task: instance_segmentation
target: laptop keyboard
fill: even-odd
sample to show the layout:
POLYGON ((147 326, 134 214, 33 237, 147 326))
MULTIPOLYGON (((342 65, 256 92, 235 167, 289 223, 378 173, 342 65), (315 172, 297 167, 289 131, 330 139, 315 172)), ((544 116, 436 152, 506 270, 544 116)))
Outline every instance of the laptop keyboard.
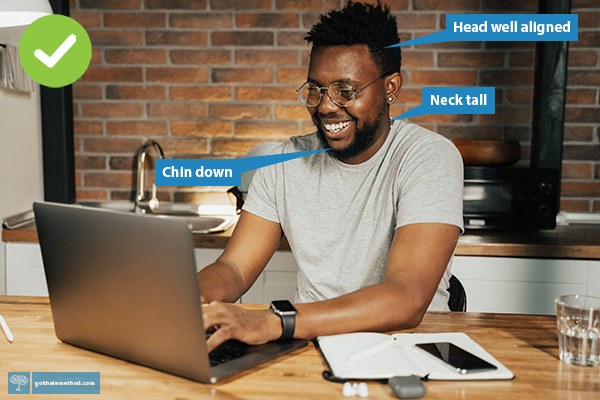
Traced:
POLYGON ((228 340, 220 345, 209 353, 210 366, 214 367, 223 363, 229 361, 236 359, 250 353, 248 349, 249 346, 241 342, 234 340, 228 340))

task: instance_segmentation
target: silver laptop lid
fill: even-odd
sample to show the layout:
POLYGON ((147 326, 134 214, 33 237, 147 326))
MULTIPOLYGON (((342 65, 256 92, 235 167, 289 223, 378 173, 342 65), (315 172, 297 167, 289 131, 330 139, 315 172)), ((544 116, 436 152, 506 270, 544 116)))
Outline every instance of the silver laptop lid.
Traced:
POLYGON ((186 223, 85 207, 47 203, 33 203, 56 333, 61 341, 203 382, 211 382, 211 374, 205 340, 199 289, 195 266, 193 238, 186 223))

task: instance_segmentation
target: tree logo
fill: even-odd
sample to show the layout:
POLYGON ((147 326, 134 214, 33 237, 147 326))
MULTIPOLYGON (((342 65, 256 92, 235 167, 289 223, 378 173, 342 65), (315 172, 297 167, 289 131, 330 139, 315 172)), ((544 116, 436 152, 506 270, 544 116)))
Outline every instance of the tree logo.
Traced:
POLYGON ((8 391, 9 394, 29 394, 30 392, 29 380, 30 372, 9 372, 8 375, 9 386, 8 391))

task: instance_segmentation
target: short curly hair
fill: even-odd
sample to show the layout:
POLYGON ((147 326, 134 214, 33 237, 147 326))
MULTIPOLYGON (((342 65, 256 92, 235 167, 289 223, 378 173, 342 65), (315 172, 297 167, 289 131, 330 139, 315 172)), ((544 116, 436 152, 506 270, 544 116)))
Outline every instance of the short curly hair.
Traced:
POLYGON ((399 38, 396 18, 390 13, 389 6, 383 6, 379 0, 376 5, 350 1, 342 10, 334 10, 320 16, 319 22, 315 24, 304 39, 309 43, 313 44, 312 50, 319 47, 366 45, 376 66, 382 75, 388 75, 395 72, 399 72, 401 68, 401 47, 385 48, 400 42, 399 38))

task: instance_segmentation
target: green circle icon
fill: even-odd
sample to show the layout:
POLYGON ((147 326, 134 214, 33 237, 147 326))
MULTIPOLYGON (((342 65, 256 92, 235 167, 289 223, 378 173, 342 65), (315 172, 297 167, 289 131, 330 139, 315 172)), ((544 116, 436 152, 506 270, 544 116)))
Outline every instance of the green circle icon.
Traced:
POLYGON ((20 41, 19 50, 19 57, 22 65, 27 74, 35 81, 42 85, 55 88, 71 84, 81 77, 86 70, 91 60, 91 44, 88 34, 80 24, 71 18, 60 15, 48 15, 34 21, 24 32, 20 41))

